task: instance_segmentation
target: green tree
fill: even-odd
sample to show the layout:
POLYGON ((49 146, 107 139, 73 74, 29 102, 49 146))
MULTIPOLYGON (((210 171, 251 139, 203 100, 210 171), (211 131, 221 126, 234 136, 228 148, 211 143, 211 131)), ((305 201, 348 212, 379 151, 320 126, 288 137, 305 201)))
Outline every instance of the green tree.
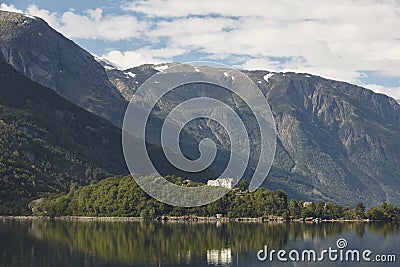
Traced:
POLYGON ((244 191, 248 190, 249 184, 249 182, 245 180, 240 180, 238 184, 238 188, 242 191, 244 191))
POLYGON ((358 203, 354 211, 355 217, 355 219, 364 219, 365 217, 365 205, 364 207, 363 203, 358 203))
POLYGON ((372 207, 372 208, 368 210, 365 216, 369 219, 372 220, 383 220, 387 219, 384 213, 381 208, 377 207, 372 207))
POLYGON ((303 207, 301 215, 303 217, 316 217, 316 207, 314 203, 309 203, 311 204, 308 204, 304 207, 303 207))

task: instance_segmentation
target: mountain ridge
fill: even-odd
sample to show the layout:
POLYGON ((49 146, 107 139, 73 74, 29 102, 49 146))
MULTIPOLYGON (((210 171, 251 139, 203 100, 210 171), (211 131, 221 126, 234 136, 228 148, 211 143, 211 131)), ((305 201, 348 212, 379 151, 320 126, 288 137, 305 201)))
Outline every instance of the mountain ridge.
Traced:
POLYGON ((45 21, 37 17, 33 18, 23 14, 4 11, 0 11, 0 57, 10 64, 21 73, 32 80, 44 86, 52 89, 65 98, 81 107, 105 118, 120 128, 127 103, 116 88, 110 83, 102 66, 94 59, 92 55, 64 36, 50 27, 45 21))

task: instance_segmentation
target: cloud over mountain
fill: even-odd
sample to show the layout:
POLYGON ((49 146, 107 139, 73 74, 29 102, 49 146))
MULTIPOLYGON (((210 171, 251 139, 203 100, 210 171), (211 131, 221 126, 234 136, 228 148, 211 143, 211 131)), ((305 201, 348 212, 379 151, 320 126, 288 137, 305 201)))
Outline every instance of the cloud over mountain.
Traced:
MULTIPOLYGON (((386 88, 379 91, 398 98, 400 94, 400 52, 397 26, 400 22, 400 2, 385 0, 352 1, 340 0, 334 3, 313 0, 297 1, 255 1, 249 2, 236 0, 209 1, 206 3, 195 0, 180 1, 179 0, 122 1, 111 11, 105 7, 80 10, 72 9, 57 13, 32 4, 26 7, 25 13, 44 18, 50 25, 70 38, 81 40, 98 40, 105 43, 102 56, 122 68, 127 68, 145 63, 158 63, 164 61, 186 61, 195 59, 215 60, 241 68, 254 69, 267 69, 273 71, 286 71, 307 72, 330 78, 352 82, 363 86, 368 85, 371 89, 386 88)), ((1 9, 18 9, 14 6, 2 4, 1 9)))

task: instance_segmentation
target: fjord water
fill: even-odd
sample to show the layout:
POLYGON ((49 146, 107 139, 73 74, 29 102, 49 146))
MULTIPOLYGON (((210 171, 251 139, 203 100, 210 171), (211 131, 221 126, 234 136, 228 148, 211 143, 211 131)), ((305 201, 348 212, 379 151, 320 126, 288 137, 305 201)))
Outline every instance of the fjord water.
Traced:
POLYGON ((355 222, 335 223, 181 223, 131 222, 101 222, 65 221, 38 219, 28 220, 0 219, 0 266, 132 266, 321 266, 321 262, 279 263, 275 258, 274 262, 260 262, 255 254, 266 245, 271 249, 280 249, 291 250, 314 249, 318 251, 331 247, 337 249, 336 241, 340 238, 345 238, 348 243, 348 249, 372 250, 374 254, 396 254, 397 263, 354 263, 324 261, 322 266, 398 266, 400 258, 400 225, 389 223, 355 222))

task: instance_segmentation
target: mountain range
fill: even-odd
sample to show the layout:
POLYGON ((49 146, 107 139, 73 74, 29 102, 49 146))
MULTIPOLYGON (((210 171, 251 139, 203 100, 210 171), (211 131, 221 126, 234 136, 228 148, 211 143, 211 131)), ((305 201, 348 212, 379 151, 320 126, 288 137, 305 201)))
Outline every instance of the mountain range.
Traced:
MULTIPOLYGON (((277 149, 273 166, 263 186, 272 189, 284 189, 291 198, 319 201, 329 201, 345 205, 354 205, 359 202, 364 202, 367 206, 385 202, 400 204, 400 106, 397 101, 385 95, 375 93, 370 90, 347 83, 326 79, 315 75, 296 73, 276 73, 259 70, 260 71, 242 71, 256 83, 270 104, 276 122, 277 134, 277 149)), ((76 105, 103 118, 120 128, 127 104, 136 90, 150 77, 161 70, 168 68, 170 64, 153 65, 149 64, 123 70, 119 70, 103 59, 95 57, 48 26, 46 22, 38 18, 32 18, 19 14, 0 11, 0 57, 14 67, 17 71, 33 81, 54 90, 58 95, 76 105)), ((220 130, 207 123, 201 122, 186 130, 185 142, 191 147, 195 147, 202 137, 200 133, 207 133, 210 137, 220 141, 222 148, 226 138, 220 130)), ((120 131, 115 130, 102 133, 103 138, 117 140, 120 136, 120 131)), ((115 174, 122 170, 123 159, 119 156, 112 161, 120 167, 106 170, 115 174)), ((80 115, 76 117, 76 125, 70 125, 69 129, 80 129, 89 125, 86 121, 80 120, 80 115)), ((50 107, 39 112, 56 116, 55 107, 50 107)), ((8 84, 15 86, 21 78, 8 79, 8 84)), ((60 121, 60 128, 65 117, 52 118, 60 121)), ((177 99, 190 96, 190 91, 184 96, 177 96, 177 99)), ((171 107, 166 104, 164 108, 166 112, 171 107)), ((16 130, 21 130, 22 125, 16 125, 16 130)), ((2 100, 4 94, 10 94, 2 89, 2 100)), ((19 95, 12 95, 16 102, 19 95)), ((103 119, 97 118, 99 122, 106 123, 103 119)), ((48 177, 49 185, 54 178, 48 177)), ((24 138, 17 136, 16 142, 24 138)), ((59 139, 61 145, 65 136, 59 139)), ((1 119, 6 116, 1 112, 1 119)), ((43 102, 49 98, 42 97, 43 102)), ((121 146, 114 144, 116 149, 121 146)), ((29 95, 28 100, 35 95, 29 95)), ((8 180, 16 178, 9 176, 8 180)), ((99 161, 102 155, 98 155, 99 161)))
MULTIPOLYGON (((318 200, 338 202, 345 205, 360 202, 370 205, 385 201, 399 203, 400 155, 400 106, 394 99, 367 89, 347 83, 330 80, 308 74, 286 73, 274 73, 266 71, 244 71, 260 88, 270 104, 276 123, 278 136, 277 151, 271 172, 264 184, 267 188, 285 190, 290 196, 318 200)), ((142 82, 143 73, 147 72, 149 77, 158 70, 168 68, 168 63, 159 65, 146 65, 124 70, 106 69, 111 82, 129 99, 142 82)), ((216 141, 225 139, 217 129, 210 129, 216 141)), ((167 111, 166 103, 162 103, 167 111)), ((208 127, 202 123, 202 128, 208 127)))

